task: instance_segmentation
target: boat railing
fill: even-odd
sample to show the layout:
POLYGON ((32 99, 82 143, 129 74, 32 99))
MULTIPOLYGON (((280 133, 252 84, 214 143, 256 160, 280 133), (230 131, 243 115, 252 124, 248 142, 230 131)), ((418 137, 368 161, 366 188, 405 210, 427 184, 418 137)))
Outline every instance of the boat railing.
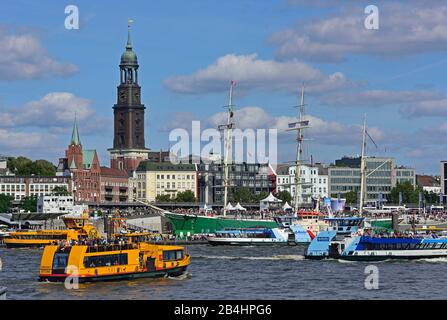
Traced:
POLYGON ((85 252, 90 253, 102 252, 115 251, 130 250, 139 248, 138 247, 138 245, 134 243, 131 243, 127 244, 110 244, 100 245, 88 246, 87 251, 85 252))

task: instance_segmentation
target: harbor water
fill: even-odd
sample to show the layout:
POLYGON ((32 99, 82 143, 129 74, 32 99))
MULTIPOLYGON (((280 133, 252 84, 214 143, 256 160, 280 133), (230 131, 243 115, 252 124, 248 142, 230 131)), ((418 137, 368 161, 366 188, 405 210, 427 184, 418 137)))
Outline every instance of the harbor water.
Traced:
POLYGON ((315 261, 305 260, 303 255, 305 247, 214 247, 207 245, 192 245, 188 247, 192 258, 188 273, 178 278, 146 279, 126 281, 80 284, 78 289, 67 290, 62 283, 42 283, 37 281, 42 250, 38 249, 12 249, 0 248, 0 257, 2 261, 2 269, 0 273, 0 285, 8 288, 7 299, 132 299, 190 299, 194 300, 215 299, 447 299, 447 276, 447 259, 407 261, 386 261, 374 264, 378 271, 378 290, 367 290, 364 283, 368 276, 364 269, 372 263, 354 262, 344 262, 337 260, 315 261))

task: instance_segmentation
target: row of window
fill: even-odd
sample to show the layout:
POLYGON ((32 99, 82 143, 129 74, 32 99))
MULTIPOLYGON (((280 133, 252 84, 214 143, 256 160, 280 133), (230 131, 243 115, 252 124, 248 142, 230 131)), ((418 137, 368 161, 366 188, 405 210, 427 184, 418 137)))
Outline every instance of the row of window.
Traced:
POLYGON ((164 180, 166 176, 166 180, 175 180, 177 176, 177 181, 178 180, 187 180, 194 179, 195 181, 195 175, 191 175, 179 174, 176 176, 177 175, 171 174, 165 174, 167 175, 161 174, 157 174, 157 180, 164 180))
POLYGON ((128 256, 127 252, 122 254, 114 254, 106 255, 92 256, 88 256, 84 257, 84 262, 83 260, 84 267, 89 268, 94 268, 99 267, 110 266, 127 265, 128 263, 128 256))

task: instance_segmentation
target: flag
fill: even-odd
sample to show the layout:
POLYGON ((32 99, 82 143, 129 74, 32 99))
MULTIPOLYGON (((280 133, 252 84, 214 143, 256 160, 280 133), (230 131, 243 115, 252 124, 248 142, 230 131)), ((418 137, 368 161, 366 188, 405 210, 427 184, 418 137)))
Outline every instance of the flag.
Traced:
POLYGON ((230 82, 231 86, 236 86, 236 81, 232 80, 230 82))

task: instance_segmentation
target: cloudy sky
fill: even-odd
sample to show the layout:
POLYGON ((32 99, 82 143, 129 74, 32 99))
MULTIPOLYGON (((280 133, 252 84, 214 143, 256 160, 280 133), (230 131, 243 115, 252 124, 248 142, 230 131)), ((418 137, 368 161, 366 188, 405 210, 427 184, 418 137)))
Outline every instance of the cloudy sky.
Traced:
POLYGON ((287 123, 295 120, 300 85, 304 82, 306 86, 306 111, 313 127, 307 131, 306 154, 312 155, 314 160, 329 163, 344 155, 357 155, 360 151, 360 126, 366 113, 370 133, 377 145, 370 144, 368 154, 395 157, 398 164, 415 167, 419 173, 439 174, 439 161, 447 158, 447 86, 444 80, 447 72, 447 5, 443 1, 391 0, 375 0, 379 10, 379 30, 367 30, 364 25, 366 7, 371 1, 351 0, 296 0, 258 1, 252 0, 136 1, 72 1, 80 10, 80 30, 68 30, 64 27, 66 3, 59 1, 4 0, 0 6, 0 154, 47 159, 55 163, 62 156, 69 140, 75 111, 79 120, 81 140, 85 148, 96 148, 103 164, 108 164, 107 148, 111 147, 113 138, 112 111, 119 79, 118 63, 126 42, 128 17, 133 19, 132 35, 134 47, 139 59, 143 101, 146 106, 146 145, 152 149, 168 148, 171 144, 168 139, 170 130, 177 128, 191 128, 191 120, 201 120, 204 126, 212 127, 220 124, 227 99, 228 82, 232 79, 237 81, 235 92, 236 123, 239 128, 278 128, 278 153, 280 162, 291 161, 294 157, 294 138, 286 131, 287 123))

